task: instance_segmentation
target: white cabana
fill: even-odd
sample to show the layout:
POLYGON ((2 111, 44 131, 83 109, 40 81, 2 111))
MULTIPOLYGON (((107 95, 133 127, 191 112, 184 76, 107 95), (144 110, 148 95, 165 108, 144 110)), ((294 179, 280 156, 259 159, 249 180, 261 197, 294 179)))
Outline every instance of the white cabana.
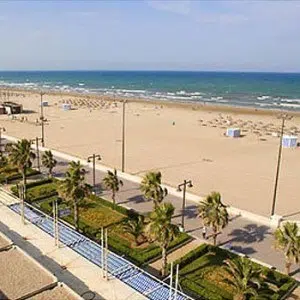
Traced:
POLYGON ((297 136, 284 135, 282 139, 282 146, 286 148, 293 148, 297 147, 297 136))
POLYGON ((69 110, 71 110, 71 104, 65 103, 62 104, 62 109, 66 111, 69 110))
POLYGON ((228 128, 226 132, 226 136, 231 137, 240 137, 240 129, 238 128, 228 128))

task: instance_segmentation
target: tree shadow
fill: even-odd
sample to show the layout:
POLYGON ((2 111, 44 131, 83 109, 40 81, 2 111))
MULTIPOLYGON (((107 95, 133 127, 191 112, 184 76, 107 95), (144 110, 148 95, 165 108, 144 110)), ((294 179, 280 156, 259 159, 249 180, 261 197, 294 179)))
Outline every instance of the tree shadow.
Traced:
POLYGON ((234 246, 231 246, 229 250, 232 250, 236 252, 241 253, 245 255, 250 255, 255 253, 258 252, 251 247, 234 246))
POLYGON ((53 171, 53 176, 56 178, 64 178, 65 177, 65 173, 63 172, 57 172, 53 171))
POLYGON ((186 233, 192 233, 196 231, 200 230, 204 227, 202 226, 198 226, 200 227, 196 227, 189 230, 186 230, 186 233))
POLYGON ((184 214, 187 219, 192 219, 197 218, 198 214, 198 209, 196 205, 188 205, 190 206, 186 206, 185 209, 184 214))
POLYGON ((94 195, 99 195, 103 194, 104 189, 103 188, 103 187, 101 183, 97 183, 97 185, 96 183, 94 188, 93 186, 93 192, 96 194, 94 195))
POLYGON ((300 268, 297 268, 297 269, 289 273, 290 276, 293 276, 299 273, 300 273, 300 268))
POLYGON ((232 237, 231 241, 244 243, 249 244, 262 241, 265 239, 266 235, 271 235, 272 233, 269 227, 262 225, 253 224, 249 224, 240 229, 234 229, 228 236, 232 237))
POLYGON ((147 200, 141 195, 136 195, 128 198, 124 201, 119 202, 119 204, 125 204, 131 202, 135 203, 139 204, 137 203, 149 202, 149 200, 147 200))
POLYGON ((57 163, 56 166, 68 166, 69 164, 70 163, 66 161, 62 161, 58 159, 60 158, 55 158, 57 159, 57 163))
POLYGON ((290 213, 283 216, 283 218, 286 218, 298 215, 300 215, 300 211, 295 212, 291 213, 290 213))

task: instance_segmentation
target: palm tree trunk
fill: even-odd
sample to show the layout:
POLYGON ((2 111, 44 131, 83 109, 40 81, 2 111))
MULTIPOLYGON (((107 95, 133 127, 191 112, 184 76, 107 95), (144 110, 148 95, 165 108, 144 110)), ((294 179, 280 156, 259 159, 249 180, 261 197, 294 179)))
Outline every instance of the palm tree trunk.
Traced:
POLYGON ((167 250, 165 246, 163 246, 162 249, 162 268, 161 272, 162 276, 166 276, 167 262, 167 250))
POLYGON ((213 227, 213 243, 215 247, 217 244, 217 228, 215 227, 213 227))
POLYGON ((76 231, 78 231, 78 206, 76 201, 74 201, 74 223, 76 231))
POLYGON ((289 275, 290 274, 291 262, 287 259, 286 258, 285 267, 287 275, 289 275))
POLYGON ((115 192, 113 189, 112 193, 112 197, 113 203, 114 209, 115 207, 115 203, 116 205, 115 200, 115 192))
POLYGON ((24 168, 22 172, 23 183, 24 187, 23 189, 24 193, 24 202, 26 198, 26 168, 24 168))

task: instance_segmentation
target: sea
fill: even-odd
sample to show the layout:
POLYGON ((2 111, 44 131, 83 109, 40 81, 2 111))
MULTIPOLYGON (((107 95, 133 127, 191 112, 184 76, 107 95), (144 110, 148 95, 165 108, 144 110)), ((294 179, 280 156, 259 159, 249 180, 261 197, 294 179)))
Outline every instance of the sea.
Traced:
POLYGON ((284 110, 300 110, 300 73, 277 73, 211 72, 176 71, 0 71, 0 87, 19 88, 33 90, 55 91, 99 94, 112 96, 145 99, 145 101, 153 99, 162 101, 187 102, 225 105, 234 106, 284 110))

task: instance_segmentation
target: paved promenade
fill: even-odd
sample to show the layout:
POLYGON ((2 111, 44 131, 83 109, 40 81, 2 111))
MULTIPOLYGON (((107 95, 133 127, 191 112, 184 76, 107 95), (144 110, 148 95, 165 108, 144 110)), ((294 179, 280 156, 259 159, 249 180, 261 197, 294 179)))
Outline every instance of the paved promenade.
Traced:
POLYGON ((95 295, 94 300, 102 300, 106 299, 115 300, 126 300, 130 299, 137 300, 142 300, 146 298, 119 280, 112 278, 108 281, 102 278, 101 269, 97 266, 87 260, 80 255, 69 248, 64 246, 57 248, 54 244, 54 239, 40 229, 27 221, 26 225, 22 225, 20 216, 15 213, 7 207, 0 203, 0 232, 4 233, 13 243, 21 248, 58 278, 59 281, 65 283, 80 295, 86 293, 83 298, 90 299, 91 295, 95 295))
MULTIPOLYGON (((241 215, 231 214, 231 220, 229 224, 218 238, 219 244, 229 248, 229 246, 236 251, 245 254, 254 259, 259 260, 284 272, 284 257, 282 253, 275 250, 273 246, 274 241, 273 236, 273 230, 264 220, 258 216, 256 221, 255 216, 250 215, 251 219, 241 215)), ((154 204, 150 201, 145 201, 140 193, 138 179, 133 176, 125 174, 120 176, 128 178, 133 180, 122 179, 124 184, 117 196, 117 202, 122 205, 142 213, 150 212, 154 204)), ((202 239, 202 223, 197 214, 197 198, 191 195, 189 198, 195 201, 187 200, 185 214, 185 227, 186 231, 196 238, 202 239)), ((180 194, 176 193, 174 188, 170 188, 171 192, 164 200, 170 202, 175 206, 176 210, 174 219, 174 223, 180 224, 182 212, 182 198, 180 194)), ((76 158, 54 151, 58 164, 54 170, 55 176, 62 177, 68 166, 69 160, 76 158)), ((104 166, 97 165, 96 176, 96 184, 102 197, 110 200, 110 193, 101 189, 101 181, 106 174, 104 166)), ((87 181, 92 184, 92 172, 91 165, 87 164, 86 160, 81 160, 84 164, 87 171, 87 181)), ((292 271, 296 278, 300 278, 300 269, 293 264, 292 271)), ((193 192, 192 188, 187 191, 193 192)))

